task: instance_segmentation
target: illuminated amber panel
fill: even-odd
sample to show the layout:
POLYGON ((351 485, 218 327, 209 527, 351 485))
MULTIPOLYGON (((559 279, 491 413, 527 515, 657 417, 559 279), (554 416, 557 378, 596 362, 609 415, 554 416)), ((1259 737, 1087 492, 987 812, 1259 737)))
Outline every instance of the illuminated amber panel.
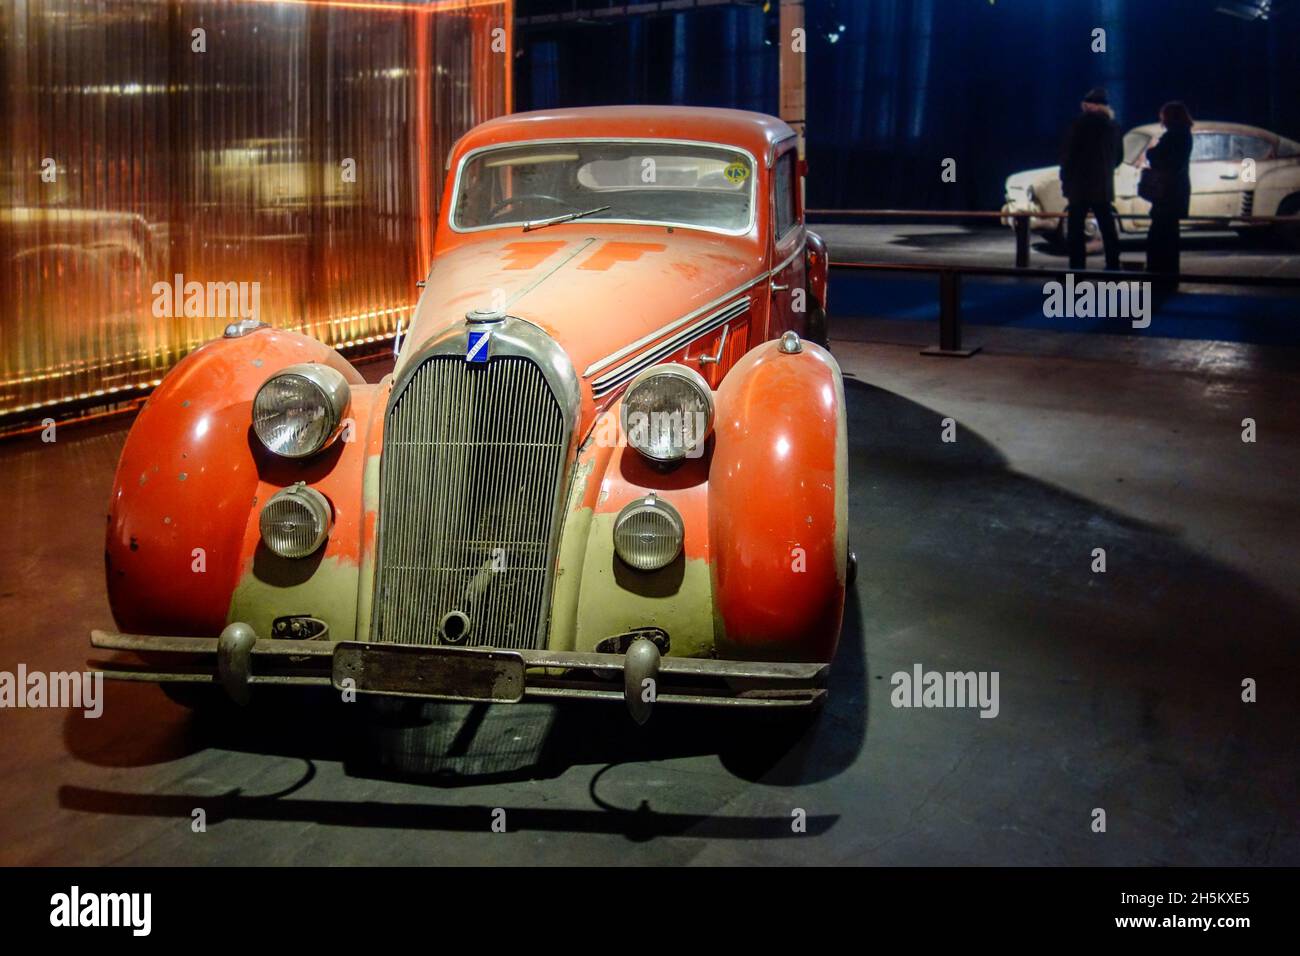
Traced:
POLYGON ((256 300, 260 319, 341 345, 386 338, 413 307, 417 281, 427 270, 446 157, 454 140, 472 125, 510 110, 510 0, 444 0, 428 3, 351 0, 183 0, 6 0, 0 8, 0 412, 39 419, 42 409, 80 398, 148 386, 188 351, 221 334, 234 308, 221 309, 226 283, 244 283, 246 305, 256 300), (204 285, 202 314, 191 314, 159 293, 175 276, 204 285), (221 285, 209 302, 208 283, 221 285))

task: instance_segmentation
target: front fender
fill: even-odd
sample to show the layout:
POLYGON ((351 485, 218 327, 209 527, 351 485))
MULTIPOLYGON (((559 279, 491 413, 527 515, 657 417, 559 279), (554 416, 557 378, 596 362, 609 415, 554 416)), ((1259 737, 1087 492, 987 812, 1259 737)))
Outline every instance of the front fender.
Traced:
POLYGON ((251 403, 258 388, 276 371, 294 363, 317 362, 337 368, 352 385, 352 416, 364 440, 375 386, 366 386, 360 374, 334 350, 305 335, 263 328, 243 336, 210 342, 181 361, 150 396, 128 434, 111 492, 105 554, 109 602, 118 627, 127 632, 211 636, 229 621, 233 596, 256 565, 262 575, 283 576, 282 562, 260 548, 256 530, 258 511, 267 494, 301 479, 323 491, 336 512, 330 540, 318 555, 295 563, 289 574, 300 577, 336 558, 357 563, 364 520, 361 481, 368 441, 338 441, 323 453, 305 461, 280 460, 264 450, 251 430, 251 403))
POLYGON ((1300 192, 1300 166, 1283 166, 1262 172, 1254 188, 1253 214, 1259 216, 1278 216, 1281 205, 1287 198, 1300 192))
POLYGON ((847 442, 843 384, 839 367, 828 351, 804 341, 800 353, 786 354, 774 340, 751 351, 726 375, 716 396, 715 444, 709 474, 709 537, 718 647, 723 656, 746 659, 829 661, 835 652, 842 621, 847 565, 847 442))
POLYGON ((773 340, 752 350, 728 373, 716 395, 715 429, 706 454, 665 471, 654 468, 628 446, 618 429, 619 403, 606 412, 578 453, 567 500, 551 609, 549 645, 552 650, 592 651, 603 638, 652 625, 669 632, 672 656, 781 661, 829 662, 835 651, 843 613, 847 559, 847 446, 842 382, 837 364, 827 351, 805 341, 799 354, 782 354, 773 340), (618 512, 630 502, 652 492, 676 508, 684 521, 683 553, 660 572, 644 573, 628 569, 615 557, 611 535, 618 512))

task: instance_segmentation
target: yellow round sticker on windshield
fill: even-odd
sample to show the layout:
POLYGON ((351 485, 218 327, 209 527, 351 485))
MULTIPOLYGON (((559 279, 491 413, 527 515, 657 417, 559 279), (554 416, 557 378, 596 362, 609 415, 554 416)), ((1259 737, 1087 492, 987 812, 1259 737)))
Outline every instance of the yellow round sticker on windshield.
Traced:
POLYGON ((740 185, 749 177, 749 167, 743 162, 737 161, 731 163, 726 166, 723 172, 726 179, 734 185, 740 185))

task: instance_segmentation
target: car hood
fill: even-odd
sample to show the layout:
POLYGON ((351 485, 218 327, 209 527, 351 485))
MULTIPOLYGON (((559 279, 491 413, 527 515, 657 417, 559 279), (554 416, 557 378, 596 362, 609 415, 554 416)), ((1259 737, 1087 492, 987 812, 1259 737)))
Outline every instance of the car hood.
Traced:
POLYGON ((580 379, 591 365, 641 340, 648 347, 664 326, 707 305, 763 275, 766 267, 760 246, 746 240, 703 233, 649 227, 617 229, 573 223, 530 232, 493 230, 436 255, 396 368, 397 377, 415 359, 424 344, 450 326, 464 324, 467 311, 477 308, 501 309, 541 328, 564 348, 580 379))

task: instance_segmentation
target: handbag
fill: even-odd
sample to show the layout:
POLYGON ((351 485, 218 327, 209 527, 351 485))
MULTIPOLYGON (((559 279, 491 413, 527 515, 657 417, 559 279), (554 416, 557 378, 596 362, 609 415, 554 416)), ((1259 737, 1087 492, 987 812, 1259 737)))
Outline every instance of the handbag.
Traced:
POLYGON ((1142 170, 1138 185, 1138 195, 1143 199, 1154 204, 1166 199, 1168 191, 1168 181, 1164 173, 1151 167, 1142 170))

